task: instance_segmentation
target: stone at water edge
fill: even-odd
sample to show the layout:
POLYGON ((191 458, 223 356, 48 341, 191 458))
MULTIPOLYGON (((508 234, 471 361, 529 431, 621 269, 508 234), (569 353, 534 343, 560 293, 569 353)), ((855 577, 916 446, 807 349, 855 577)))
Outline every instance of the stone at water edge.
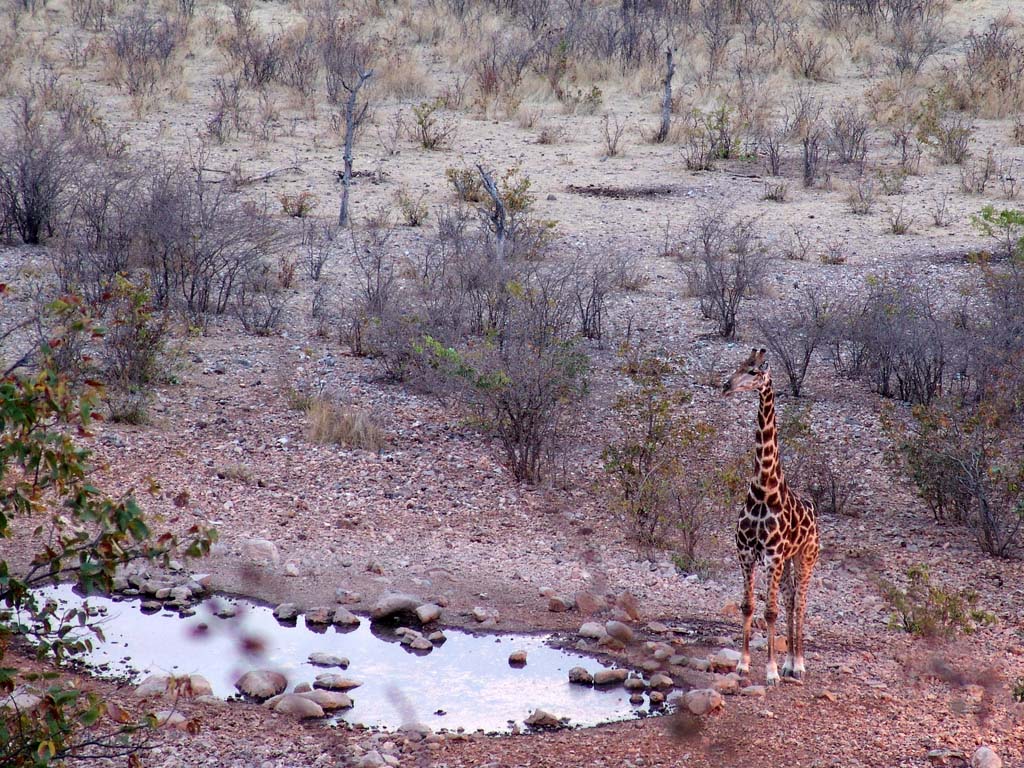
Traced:
POLYGON ((630 676, 624 682, 625 689, 629 691, 641 691, 646 689, 647 685, 642 678, 630 676))
POLYGON ((674 686, 674 680, 668 675, 659 672, 651 676, 649 683, 651 688, 657 690, 670 688, 674 686))
POLYGON ((332 623, 333 617, 333 609, 325 607, 320 607, 308 611, 305 615, 305 624, 324 625, 332 623))
POLYGON ((335 601, 341 604, 352 604, 362 602, 362 596, 360 593, 341 588, 335 590, 335 601))
POLYGON ((528 726, 535 728, 554 728, 560 725, 559 719, 554 715, 542 709, 537 709, 527 717, 524 722, 528 726))
POLYGON ((490 622, 496 623, 499 619, 499 612, 495 609, 490 609, 478 606, 473 608, 471 614, 476 621, 481 623, 490 622))
POLYGON ((324 709, 316 702, 301 694, 290 693, 275 697, 270 701, 274 703, 267 702, 275 712, 302 718, 321 718, 325 716, 324 709))
POLYGON ((349 659, 337 655, 324 652, 314 652, 309 654, 308 661, 311 665, 326 667, 334 667, 347 668, 349 665, 349 659))
POLYGON ((293 603, 282 603, 275 607, 273 611, 273 615, 279 622, 286 621, 292 621, 298 616, 299 610, 297 605, 293 603))
POLYGON ((316 688, 340 691, 344 691, 361 686, 361 682, 337 674, 327 673, 317 675, 312 687, 316 688))
POLYGON ((247 696, 258 699, 267 699, 283 692, 287 686, 287 680, 283 674, 272 670, 252 670, 243 675, 235 682, 235 687, 247 696))
POLYGON ((594 679, 589 671, 582 667, 574 667, 569 670, 568 676, 570 684, 585 685, 589 686, 594 684, 594 679))
POLYGON ((297 694, 317 703, 324 711, 328 711, 351 708, 353 704, 351 697, 344 693, 336 691, 332 691, 321 689, 308 690, 297 694))
POLYGON ((511 666, 524 666, 527 662, 527 652, 524 650, 516 650, 509 655, 508 662, 511 666))
POLYGON ((634 638, 634 632, 629 626, 622 622, 613 620, 606 622, 604 629, 609 636, 624 644, 628 644, 632 642, 634 638))
POLYGON ((724 707, 724 700, 721 694, 716 691, 709 689, 699 689, 686 692, 682 697, 682 703, 692 714, 700 716, 704 715, 710 712, 724 707))
POLYGON ((361 622, 360 618, 344 607, 339 607, 334 611, 333 618, 333 624, 340 626, 347 626, 351 627, 358 626, 361 622))
POLYGON ((428 624, 437 621, 442 616, 442 610, 440 606, 432 603, 427 603, 416 607, 415 612, 417 618, 421 624, 428 624))
POLYGON ((974 753, 971 758, 970 763, 971 768, 1002 768, 1003 762, 992 749, 986 746, 980 746, 974 753))
POLYGON ((628 671, 624 669, 603 669, 594 674, 594 684, 599 686, 606 685, 612 685, 624 682, 628 676, 628 671))
POLYGON ((415 614, 415 610, 423 604, 422 600, 417 596, 406 593, 392 593, 384 593, 376 602, 371 609, 371 619, 377 621, 389 619, 399 616, 411 616, 415 614))
POLYGON ((578 633, 581 637, 599 640, 607 635, 604 626, 596 622, 587 622, 582 625, 578 631, 578 633))

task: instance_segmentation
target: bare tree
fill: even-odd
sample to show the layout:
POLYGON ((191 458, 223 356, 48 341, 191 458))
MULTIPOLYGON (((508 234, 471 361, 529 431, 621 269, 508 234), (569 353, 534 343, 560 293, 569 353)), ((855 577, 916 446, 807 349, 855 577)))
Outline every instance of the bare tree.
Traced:
POLYGON ((491 175, 482 165, 478 164, 477 167, 481 175, 484 188, 491 199, 493 204, 493 209, 489 217, 492 229, 495 235, 495 251, 496 257, 499 262, 504 260, 505 244, 507 233, 507 212, 501 195, 491 175))
POLYGON ((656 143, 662 143, 667 140, 670 129, 672 106, 672 80, 675 70, 672 47, 666 47, 666 72, 663 84, 664 89, 661 114, 661 122, 659 130, 655 137, 656 143))
POLYGON ((358 39, 355 31, 338 19, 324 20, 322 50, 327 76, 328 97, 334 101, 344 96, 344 114, 345 118, 343 187, 338 220, 339 226, 344 227, 349 225, 349 202, 353 160, 352 153, 356 130, 368 112, 369 105, 367 101, 360 102, 360 92, 374 74, 372 64, 376 56, 375 46, 370 42, 358 39))

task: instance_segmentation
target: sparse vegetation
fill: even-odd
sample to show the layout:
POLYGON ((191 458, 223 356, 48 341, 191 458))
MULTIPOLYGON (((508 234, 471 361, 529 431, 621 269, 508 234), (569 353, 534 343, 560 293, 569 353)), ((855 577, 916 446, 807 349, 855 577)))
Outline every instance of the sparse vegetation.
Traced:
POLYGON ((340 404, 322 396, 313 399, 305 409, 308 421, 307 436, 313 442, 369 451, 379 453, 387 447, 386 435, 365 410, 340 404))
POLYGON ((958 591, 945 588, 932 582, 929 569, 922 564, 909 568, 906 575, 907 587, 903 588, 887 582, 882 582, 883 595, 892 607, 890 627, 922 637, 950 637, 962 632, 970 634, 979 625, 993 622, 995 617, 975 607, 978 601, 978 595, 970 590, 958 591))

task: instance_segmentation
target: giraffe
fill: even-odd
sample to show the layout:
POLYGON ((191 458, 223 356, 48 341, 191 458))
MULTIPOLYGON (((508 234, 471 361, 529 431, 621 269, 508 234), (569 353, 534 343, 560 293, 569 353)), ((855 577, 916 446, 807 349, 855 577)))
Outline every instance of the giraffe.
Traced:
POLYGON ((771 372, 766 357, 766 349, 755 349, 723 386, 724 396, 757 389, 760 398, 755 435, 755 475, 751 480, 744 508, 737 523, 736 540, 744 582, 743 617, 743 649, 737 672, 748 673, 750 668, 750 637, 754 611, 756 567, 759 562, 765 564, 768 587, 765 614, 768 638, 768 656, 765 679, 769 686, 780 682, 775 651, 775 628, 778 592, 781 582, 786 591, 788 647, 781 675, 799 680, 805 672, 803 649, 803 626, 809 582, 819 554, 819 540, 815 511, 812 504, 801 499, 789 489, 782 470, 779 453, 771 372))

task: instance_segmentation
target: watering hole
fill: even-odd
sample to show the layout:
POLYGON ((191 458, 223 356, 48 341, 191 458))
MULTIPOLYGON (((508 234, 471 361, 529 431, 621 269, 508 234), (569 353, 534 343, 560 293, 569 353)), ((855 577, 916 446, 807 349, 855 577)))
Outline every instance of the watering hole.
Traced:
MULTIPOLYGON (((195 615, 184 618, 168 611, 144 614, 139 601, 90 596, 87 601, 102 629, 104 640, 93 639, 93 650, 81 659, 94 674, 138 681, 150 674, 200 674, 210 681, 215 695, 224 699, 236 694, 235 681, 250 669, 274 669, 286 675, 289 690, 325 672, 341 672, 363 684, 348 692, 355 704, 333 720, 390 730, 408 723, 423 723, 435 730, 507 732, 538 707, 568 721, 569 726, 587 726, 645 715, 646 705, 632 706, 623 687, 604 690, 569 684, 567 671, 579 665, 592 673, 607 668, 601 661, 549 646, 550 634, 474 634, 446 628, 446 641, 426 654, 408 651, 392 628, 378 627, 365 619, 350 632, 333 627, 308 627, 301 615, 293 626, 279 624, 269 608, 241 599, 221 596, 197 606, 195 615), (311 665, 306 659, 315 651, 346 657, 351 662, 345 670, 311 665), (238 611, 232 619, 213 616, 213 605, 231 603, 238 611), (507 658, 515 650, 527 651, 527 665, 513 668, 507 658)), ((40 590, 41 597, 54 599, 67 608, 79 608, 86 601, 67 584, 40 590)))

